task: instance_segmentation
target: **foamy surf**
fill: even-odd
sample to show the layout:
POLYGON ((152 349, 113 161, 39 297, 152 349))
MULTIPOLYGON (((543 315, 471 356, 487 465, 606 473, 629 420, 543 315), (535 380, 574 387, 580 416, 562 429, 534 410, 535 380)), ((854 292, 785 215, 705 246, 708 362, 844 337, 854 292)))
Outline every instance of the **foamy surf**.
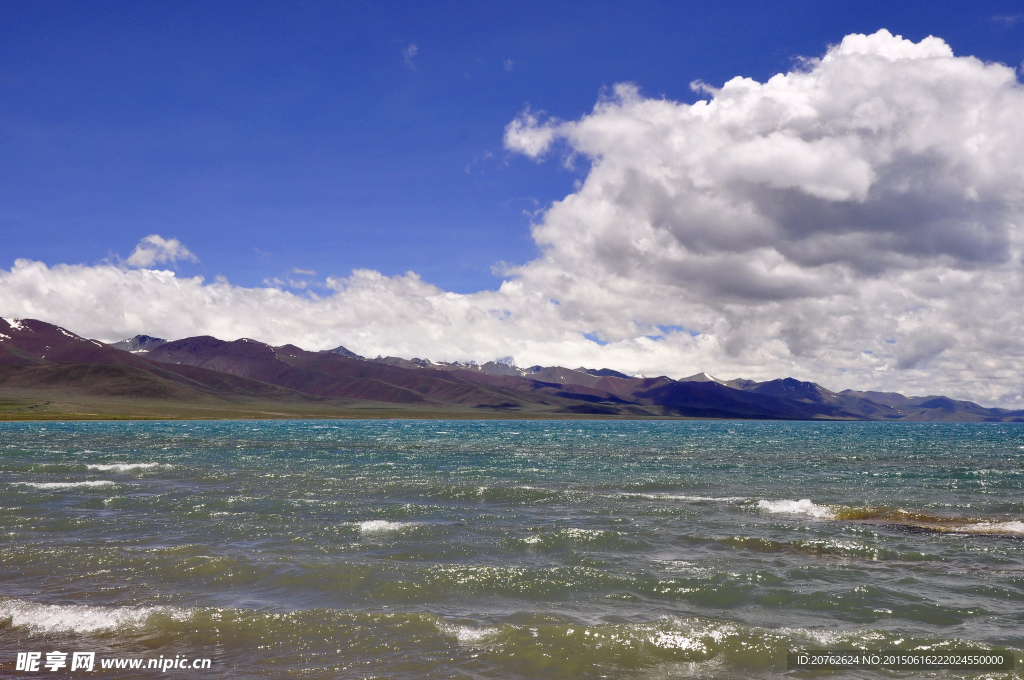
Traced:
POLYGON ((387 520, 368 520, 358 524, 358 528, 361 535, 378 535, 398 532, 409 527, 413 526, 413 523, 407 522, 399 522, 387 520))
POLYGON ((500 629, 492 627, 474 627, 470 626, 449 624, 438 620, 435 624, 440 631, 447 636, 454 637, 459 643, 469 645, 481 643, 498 635, 500 629))
POLYGON ((1015 521, 993 522, 981 522, 966 524, 961 524, 933 527, 937 530, 945 532, 990 535, 1003 535, 1024 536, 1024 521, 1014 520, 1015 521))
POLYGON ((57 490, 73 488, 89 488, 115 486, 117 482, 106 480, 92 480, 90 481, 68 482, 16 482, 13 484, 48 490, 57 490))
POLYGON ((758 501, 757 508, 766 512, 776 514, 804 515, 819 519, 851 521, 944 533, 1015 536, 1024 536, 1024 521, 988 519, 973 517, 951 517, 934 515, 897 508, 872 507, 828 506, 814 503, 808 499, 795 500, 758 501))
POLYGON ((189 619, 189 613, 185 610, 166 607, 97 607, 81 605, 51 605, 19 600, 0 601, 0 620, 10 618, 12 627, 27 627, 31 633, 90 633, 122 628, 137 628, 145 625, 151 615, 160 614, 181 621, 189 619))
POLYGON ((86 467, 91 470, 121 472, 126 472, 136 470, 148 470, 162 466, 158 463, 112 463, 110 464, 90 464, 86 467))
POLYGON ((732 496, 722 497, 716 497, 667 493, 652 493, 630 492, 624 492, 616 495, 623 498, 642 498, 652 500, 664 500, 691 503, 741 503, 751 501, 749 497, 732 496))
POLYGON ((837 514, 834 508, 817 504, 808 499, 798 500, 779 500, 775 501, 759 500, 757 504, 758 509, 774 514, 805 515, 820 519, 835 519, 837 514))

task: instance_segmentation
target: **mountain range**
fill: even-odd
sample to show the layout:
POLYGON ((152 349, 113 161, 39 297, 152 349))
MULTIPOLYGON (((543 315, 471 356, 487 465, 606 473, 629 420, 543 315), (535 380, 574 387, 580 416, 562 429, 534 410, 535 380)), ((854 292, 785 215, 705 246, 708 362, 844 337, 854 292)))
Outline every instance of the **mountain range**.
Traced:
POLYGON ((628 376, 615 370, 535 366, 521 369, 508 359, 480 364, 391 357, 365 358, 342 347, 324 351, 307 351, 293 345, 274 346, 251 339, 224 341, 206 335, 171 341, 143 335, 112 344, 85 338, 69 330, 40 320, 4 318, 0 323, 0 418, 73 417, 566 417, 714 418, 797 420, 1024 421, 1024 412, 985 407, 940 396, 909 397, 895 393, 844 391, 835 393, 817 384, 788 378, 760 382, 741 380, 722 381, 703 373, 676 380, 665 377, 628 376))

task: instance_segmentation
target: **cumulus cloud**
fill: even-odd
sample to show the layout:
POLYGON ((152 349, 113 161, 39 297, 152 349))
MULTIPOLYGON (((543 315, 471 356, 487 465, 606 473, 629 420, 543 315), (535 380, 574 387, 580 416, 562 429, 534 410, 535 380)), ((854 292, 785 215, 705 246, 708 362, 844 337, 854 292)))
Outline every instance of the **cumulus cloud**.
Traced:
MULTIPOLYGON (((723 354, 713 364, 766 362, 775 372, 787 364, 810 376, 846 368, 865 383, 890 384, 917 379, 906 371, 919 371, 938 389, 957 390, 952 382, 982 380, 979 367, 1018 365, 1022 207, 1024 195, 1023 91, 1012 68, 954 55, 946 43, 933 36, 915 44, 882 30, 872 36, 850 35, 820 59, 806 60, 801 69, 760 82, 738 77, 717 88, 694 84, 708 99, 692 105, 642 97, 635 85, 621 84, 587 116, 575 121, 543 120, 528 110, 506 127, 506 147, 536 159, 563 145, 566 153, 588 157, 593 164, 581 189, 551 207, 533 229, 544 256, 514 271, 524 281, 538 282, 612 340, 635 337, 642 324, 678 324, 714 336, 723 354), (887 371, 905 372, 891 380, 874 374, 887 371)), ((1007 372, 1003 389, 1019 394, 1020 383, 1007 372)))
POLYGON ((48 319, 90 336, 111 340, 141 332, 172 338, 208 333, 222 338, 255 337, 277 344, 292 342, 310 349, 326 349, 342 343, 368 355, 394 354, 445 359, 508 355, 509 333, 513 336, 512 344, 523 350, 523 337, 538 347, 570 343, 578 334, 564 327, 550 303, 529 311, 538 294, 524 294, 516 283, 506 283, 500 291, 465 295, 449 293, 427 283, 412 273, 391 278, 374 271, 358 270, 344 278, 327 277, 321 284, 327 295, 300 294, 272 285, 256 289, 234 286, 221 277, 209 283, 201 277, 181 278, 173 272, 149 269, 128 270, 112 265, 48 265, 21 259, 8 271, 0 271, 0 305, 7 316, 48 319))
POLYGON ((504 138, 506 148, 526 155, 537 160, 546 154, 555 140, 558 127, 557 121, 548 121, 541 123, 536 115, 527 109, 506 126, 504 138))
POLYGON ((129 267, 151 267, 156 264, 171 263, 181 260, 197 262, 198 258, 176 238, 165 239, 158 235, 154 234, 145 237, 140 241, 125 262, 129 267))
POLYGON ((561 121, 527 109, 505 128, 505 147, 541 162, 555 154, 590 162, 578 190, 539 213, 531 232, 542 254, 530 263, 505 268, 502 288, 463 296, 441 290, 411 273, 391 278, 368 270, 325 280, 298 295, 271 282, 264 288, 243 288, 146 268, 127 270, 111 266, 47 265, 22 259, 0 275, 0 311, 7 316, 36 316, 106 340, 141 332, 173 338, 204 332, 226 338, 246 336, 318 349, 344 344, 359 353, 483 360, 512 355, 521 364, 587 365, 678 377, 702 370, 724 377, 767 379, 789 375, 835 388, 885 389, 917 394, 942 393, 994 403, 1019 404, 1024 380, 1024 279, 1021 262, 1024 221, 1024 92, 1012 68, 955 55, 941 39, 931 37, 916 43, 883 32, 848 36, 824 55, 763 83, 737 77, 718 87, 693 83, 705 99, 694 104, 644 97, 636 85, 620 84, 579 120, 561 121))

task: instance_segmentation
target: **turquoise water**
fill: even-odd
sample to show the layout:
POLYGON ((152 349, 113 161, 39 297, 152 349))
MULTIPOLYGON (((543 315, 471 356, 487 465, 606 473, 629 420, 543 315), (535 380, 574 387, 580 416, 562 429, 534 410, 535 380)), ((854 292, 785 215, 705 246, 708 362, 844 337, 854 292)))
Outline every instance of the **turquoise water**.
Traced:
MULTIPOLYGON (((788 648, 1024 648, 1024 426, 1005 424, 811 423, 745 422, 276 421, 272 422, 3 423, 0 429, 0 667, 12 674, 17 651, 84 650, 111 657, 210 657, 213 665, 202 677, 401 678, 549 678, 804 677, 805 671, 785 671, 788 648)), ((142 677, 147 673, 105 670, 95 677, 142 677)), ((843 677, 882 677, 866 670, 843 677)))

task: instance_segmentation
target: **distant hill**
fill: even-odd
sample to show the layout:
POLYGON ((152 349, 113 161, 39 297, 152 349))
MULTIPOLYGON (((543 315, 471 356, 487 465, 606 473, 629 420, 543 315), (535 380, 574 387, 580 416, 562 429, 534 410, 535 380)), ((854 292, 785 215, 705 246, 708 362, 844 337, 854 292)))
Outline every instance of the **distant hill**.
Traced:
MULTIPOLYGON (((204 336, 170 342, 152 350, 147 358, 167 364, 189 365, 253 379, 316 396, 393 403, 421 403, 430 405, 481 408, 518 408, 540 400, 513 391, 468 380, 460 372, 407 366, 353 359, 334 352, 308 352, 293 345, 274 347, 254 340, 244 339, 228 342, 204 336)), ((569 405, 558 403, 544 406, 569 405)))
POLYGON ((1024 412, 990 408, 941 396, 909 397, 894 393, 845 391, 836 393, 814 383, 787 378, 763 382, 744 380, 722 381, 702 372, 677 381, 666 377, 634 377, 609 369, 542 367, 519 368, 509 359, 482 364, 385 357, 369 360, 342 347, 314 353, 292 345, 274 346, 251 339, 224 341, 207 335, 170 341, 143 335, 108 345, 46 322, 29 319, 0 320, 0 417, 6 402, 12 415, 74 402, 85 410, 104 400, 110 413, 205 413, 285 416, 374 414, 470 417, 566 417, 573 416, 926 421, 1024 421, 1024 412))
POLYGON ((146 335, 136 335, 134 337, 111 344, 110 346, 118 349, 135 353, 144 353, 167 342, 167 340, 146 335))
POLYGON ((123 351, 95 340, 86 339, 65 329, 42 321, 27 319, 3 319, 8 328, 0 330, 0 390, 32 390, 49 393, 148 399, 179 399, 204 401, 212 399, 303 400, 308 396, 270 384, 220 372, 189 366, 172 365, 153 361, 128 351, 123 351))

